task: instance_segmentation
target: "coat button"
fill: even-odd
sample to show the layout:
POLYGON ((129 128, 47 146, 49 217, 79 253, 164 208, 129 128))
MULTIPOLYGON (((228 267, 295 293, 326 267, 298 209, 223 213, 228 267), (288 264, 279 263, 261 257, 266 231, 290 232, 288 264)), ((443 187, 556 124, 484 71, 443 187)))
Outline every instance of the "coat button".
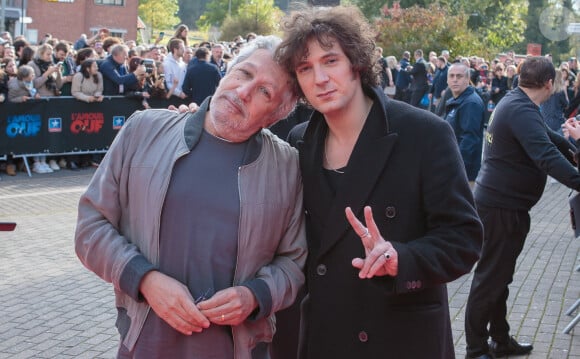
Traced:
POLYGON ((327 267, 323 264, 321 264, 317 266, 317 270, 316 270, 318 275, 323 276, 325 275, 327 271, 327 267))
POLYGON ((396 215, 396 211, 395 207, 391 206, 387 206, 385 212, 386 217, 391 219, 395 217, 396 215))
POLYGON ((359 341, 363 343, 368 341, 368 334, 364 331, 360 331, 358 335, 359 341))

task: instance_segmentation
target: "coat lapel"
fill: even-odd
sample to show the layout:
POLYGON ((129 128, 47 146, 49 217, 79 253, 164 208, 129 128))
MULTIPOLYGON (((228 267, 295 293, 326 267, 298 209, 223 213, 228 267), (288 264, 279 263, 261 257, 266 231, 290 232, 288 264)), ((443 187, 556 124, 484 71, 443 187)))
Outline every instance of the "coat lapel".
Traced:
POLYGON ((388 134, 384 132, 374 132, 381 129, 380 122, 384 122, 384 118, 370 117, 367 121, 351 155, 347 169, 342 182, 337 190, 336 196, 333 201, 326 220, 326 230, 322 235, 319 256, 324 254, 352 228, 346 219, 345 208, 350 207, 360 220, 364 223, 363 209, 374 188, 380 184, 380 176, 384 171, 389 157, 397 141, 398 136, 394 133, 388 134))
POLYGON ((316 111, 312 116, 304 135, 303 140, 296 143, 299 149, 304 188, 305 204, 312 221, 324 224, 320 228, 318 246, 317 257, 322 256, 347 234, 352 228, 346 219, 345 212, 345 207, 351 207, 357 217, 364 223, 363 209, 376 186, 380 185, 380 179, 385 170, 389 158, 397 143, 398 135, 389 131, 387 112, 388 101, 380 90, 375 90, 368 94, 374 99, 375 103, 356 143, 350 158, 347 170, 335 196, 330 189, 323 169, 322 160, 325 138, 328 131, 328 127, 322 115, 316 111))

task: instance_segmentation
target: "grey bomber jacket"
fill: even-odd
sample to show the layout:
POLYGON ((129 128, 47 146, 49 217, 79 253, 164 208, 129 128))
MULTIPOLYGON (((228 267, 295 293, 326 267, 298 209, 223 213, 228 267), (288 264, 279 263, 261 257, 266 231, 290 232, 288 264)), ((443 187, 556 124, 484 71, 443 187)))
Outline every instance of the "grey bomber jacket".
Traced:
MULTIPOLYGON (((194 148, 200 137, 209 103, 207 99, 195 114, 180 114, 167 110, 138 111, 131 116, 116 137, 85 192, 80 198, 75 239, 76 253, 86 267, 114 286, 116 303, 119 312, 129 317, 128 323, 117 323, 124 345, 132 351, 150 308, 139 294, 139 284, 144 274, 156 267, 159 259, 159 235, 161 212, 175 162, 194 148)), ((244 162, 237 173, 240 192, 240 225, 238 237, 238 254, 233 285, 248 285, 259 302, 259 312, 232 329, 236 359, 250 359, 252 349, 260 342, 271 342, 275 329, 274 313, 292 304, 304 280, 303 269, 307 255, 301 180, 297 151, 267 130, 261 130, 250 141, 244 162)))

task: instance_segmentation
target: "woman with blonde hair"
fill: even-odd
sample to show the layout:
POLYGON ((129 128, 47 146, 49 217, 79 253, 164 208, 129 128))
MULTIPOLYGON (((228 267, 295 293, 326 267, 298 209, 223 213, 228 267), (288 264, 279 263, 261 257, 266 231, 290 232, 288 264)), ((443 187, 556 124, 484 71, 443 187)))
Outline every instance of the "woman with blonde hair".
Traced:
POLYGON ((564 111, 568 106, 569 103, 564 83, 563 73, 560 69, 556 69, 556 73, 553 88, 553 94, 539 107, 547 126, 554 131, 562 134, 561 126, 565 121, 564 111))
POLYGON ((34 85, 41 97, 45 97, 60 96, 60 89, 63 83, 62 78, 61 71, 62 64, 52 64, 53 47, 49 44, 44 44, 38 47, 34 60, 28 64, 34 69, 35 74, 34 85))

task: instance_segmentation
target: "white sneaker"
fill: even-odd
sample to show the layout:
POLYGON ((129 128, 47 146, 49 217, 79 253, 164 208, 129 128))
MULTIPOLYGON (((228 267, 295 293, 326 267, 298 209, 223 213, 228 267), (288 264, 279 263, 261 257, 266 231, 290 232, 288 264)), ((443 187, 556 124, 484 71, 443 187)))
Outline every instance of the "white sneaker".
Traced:
POLYGON ((45 162, 40 162, 40 164, 44 170, 45 172, 43 173, 52 173, 53 171, 49 165, 45 162))
POLYGON ((63 158, 62 157, 58 163, 59 167, 62 169, 66 168, 67 166, 67 161, 63 158))
POLYGON ((48 166, 49 164, 50 169, 54 170, 52 171, 56 171, 60 170, 60 168, 58 164, 57 164, 55 160, 50 160, 48 166))
MULTIPOLYGON (((46 168, 39 162, 34 162, 32 170, 33 172, 41 174, 48 173, 46 170, 46 168)), ((52 169, 51 171, 49 167, 48 169, 52 172, 52 169)))

